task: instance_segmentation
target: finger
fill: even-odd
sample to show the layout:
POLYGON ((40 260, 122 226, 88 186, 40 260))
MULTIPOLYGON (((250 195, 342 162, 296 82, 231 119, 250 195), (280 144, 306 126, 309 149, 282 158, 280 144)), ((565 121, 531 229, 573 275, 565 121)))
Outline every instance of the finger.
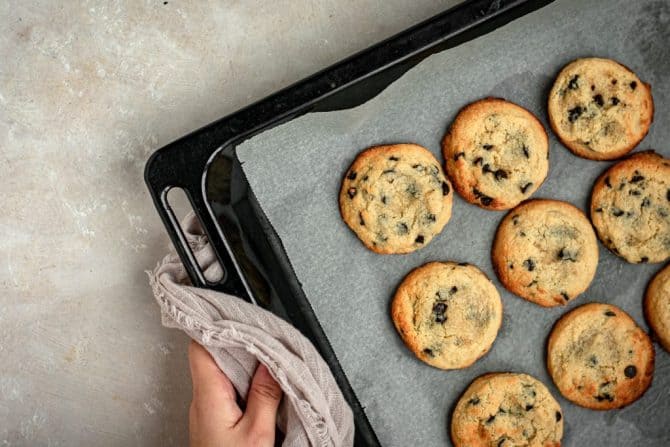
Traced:
POLYGON ((242 416, 242 412, 236 402, 236 393, 232 384, 225 374, 221 371, 209 353, 198 343, 191 341, 189 348, 189 359, 193 388, 193 407, 197 414, 201 413, 205 417, 216 418, 216 423, 222 424, 228 427, 234 426, 242 416))
POLYGON ((259 437, 270 437, 274 440, 277 410, 282 396, 282 392, 280 387, 263 364, 259 364, 252 381, 247 400, 247 407, 244 415, 243 420, 248 425, 249 429, 259 437))

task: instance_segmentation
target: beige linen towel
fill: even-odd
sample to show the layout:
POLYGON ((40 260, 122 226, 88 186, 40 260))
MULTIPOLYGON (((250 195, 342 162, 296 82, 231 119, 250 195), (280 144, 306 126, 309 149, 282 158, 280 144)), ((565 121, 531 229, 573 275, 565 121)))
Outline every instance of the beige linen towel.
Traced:
MULTIPOLYGON (((187 274, 178 256, 172 251, 159 264, 153 272, 148 272, 154 295, 161 308, 162 322, 166 327, 179 328, 207 349, 223 372, 228 376, 242 398, 246 397, 251 378, 259 362, 265 364, 284 392, 278 415, 278 424, 285 437, 283 447, 324 446, 352 446, 354 430, 352 412, 337 385, 327 365, 311 343, 295 328, 270 312, 233 296, 188 285, 187 274)), ((206 276, 211 277, 220 267, 196 219, 191 213, 182 224, 188 241, 206 276)))

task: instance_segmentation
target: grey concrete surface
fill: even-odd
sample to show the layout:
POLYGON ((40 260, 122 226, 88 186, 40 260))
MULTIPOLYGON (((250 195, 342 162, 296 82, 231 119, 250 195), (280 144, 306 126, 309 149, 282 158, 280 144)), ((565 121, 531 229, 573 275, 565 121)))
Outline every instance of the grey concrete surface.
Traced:
POLYGON ((190 388, 186 356, 187 339, 180 333, 163 329, 143 271, 152 268, 165 251, 168 242, 142 181, 144 162, 156 148, 436 13, 456 1, 416 0, 241 0, 213 1, 95 0, 73 1, 5 0, 0 3, 0 285, 0 446, 129 446, 174 446, 187 444, 187 416, 190 388))

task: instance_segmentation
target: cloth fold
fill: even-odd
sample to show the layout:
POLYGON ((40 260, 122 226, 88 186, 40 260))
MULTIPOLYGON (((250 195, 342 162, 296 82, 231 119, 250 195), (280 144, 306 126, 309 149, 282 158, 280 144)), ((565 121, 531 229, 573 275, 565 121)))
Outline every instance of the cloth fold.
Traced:
MULTIPOLYGON (((163 326, 181 329, 208 350, 224 373, 228 376, 238 393, 245 400, 251 378, 259 362, 263 363, 280 385, 284 393, 278 416, 278 424, 285 436, 283 447, 324 446, 353 446, 354 427, 352 412, 337 385, 328 366, 308 339, 286 321, 263 309, 234 296, 190 286, 187 273, 174 250, 161 261, 153 272, 147 272, 155 298, 160 306, 163 326)), ((196 218, 191 212, 181 224, 187 239, 206 276, 211 277, 220 272, 220 266, 196 218)))

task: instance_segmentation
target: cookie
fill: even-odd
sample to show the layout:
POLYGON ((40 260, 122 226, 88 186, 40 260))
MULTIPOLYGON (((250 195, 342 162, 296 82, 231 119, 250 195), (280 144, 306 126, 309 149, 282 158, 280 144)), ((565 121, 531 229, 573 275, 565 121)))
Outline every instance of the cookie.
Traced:
POLYGON ((555 325, 549 337, 547 352, 547 364, 550 375, 561 393, 569 400, 583 407, 599 410, 604 410, 624 407, 638 399, 651 384, 654 367, 654 349, 649 337, 628 314, 616 306, 600 303, 590 303, 581 306, 564 315, 555 325))
POLYGON ((651 151, 645 151, 633 155, 609 168, 596 182, 593 188, 591 199, 591 219, 600 239, 610 250, 630 263, 660 263, 670 258, 670 161, 651 151))
POLYGON ((511 447, 516 446, 539 447, 560 447, 563 433, 563 416, 560 406, 543 383, 526 374, 514 373, 490 373, 479 377, 473 381, 460 398, 453 413, 451 423, 451 437, 455 447, 511 447))
POLYGON ((644 311, 646 319, 662 346, 668 351, 670 351, 670 265, 668 265, 657 273, 649 284, 646 291, 644 302, 644 311))
POLYGON ((510 209, 529 197, 540 187, 548 172, 548 139, 544 127, 534 115, 520 106, 499 98, 486 98, 468 105, 460 111, 443 140, 442 147, 447 173, 459 194, 467 201, 486 209, 495 210, 510 209))
POLYGON ((550 125, 562 143, 578 156, 595 160, 609 160, 619 158, 631 151, 646 135, 653 119, 654 108, 650 85, 643 82, 631 70, 612 60, 599 58, 585 58, 575 60, 563 68, 557 77, 549 95, 548 106, 550 125))
POLYGON ((398 288, 392 302, 391 311, 392 319, 399 334, 406 345, 420 360, 440 369, 455 369, 468 367, 490 349, 496 337, 502 321, 502 304, 498 291, 491 281, 476 267, 465 263, 459 264, 452 262, 432 262, 415 269, 406 276, 398 288))
POLYGON ((368 248, 380 254, 409 253, 425 246, 440 232, 451 217, 452 201, 451 185, 434 156, 425 148, 411 143, 368 148, 359 154, 344 177, 339 197, 340 212, 344 221, 368 248))
POLYGON ((508 213, 499 224, 492 249, 492 257, 494 268, 499 279, 508 290, 525 299, 545 307, 563 305, 576 297, 587 289, 595 274, 598 262, 598 249, 596 237, 590 224, 584 213, 569 203, 555 200, 538 199, 525 202, 508 213))

